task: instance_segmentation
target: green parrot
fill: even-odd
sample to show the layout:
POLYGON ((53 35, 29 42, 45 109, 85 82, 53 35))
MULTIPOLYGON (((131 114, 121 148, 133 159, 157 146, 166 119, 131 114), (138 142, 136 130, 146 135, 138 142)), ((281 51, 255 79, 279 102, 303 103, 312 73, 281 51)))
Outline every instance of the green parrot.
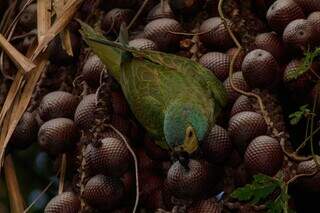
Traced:
POLYGON ((95 31, 88 25, 81 22, 82 28, 80 31, 84 40, 93 51, 102 61, 105 65, 110 75, 112 75, 120 85, 131 110, 137 119, 156 142, 160 146, 173 152, 182 152, 190 154, 197 150, 200 142, 204 139, 207 133, 215 123, 216 119, 220 112, 227 102, 227 95, 223 84, 207 69, 196 62, 189 59, 172 54, 148 50, 138 50, 127 46, 126 38, 128 34, 120 33, 120 43, 115 42, 108 40, 103 36, 95 31))

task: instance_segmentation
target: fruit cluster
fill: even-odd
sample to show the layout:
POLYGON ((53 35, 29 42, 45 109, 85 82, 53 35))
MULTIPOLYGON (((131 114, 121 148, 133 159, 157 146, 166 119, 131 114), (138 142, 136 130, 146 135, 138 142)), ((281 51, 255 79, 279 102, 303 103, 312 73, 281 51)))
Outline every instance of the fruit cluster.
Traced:
MULTIPOLYGON (((60 166, 64 155, 67 163, 67 188, 47 203, 44 212, 48 213, 69 212, 131 212, 137 199, 136 191, 138 187, 139 208, 147 211, 200 213, 209 212, 260 212, 255 205, 234 203, 230 195, 233 190, 251 182, 254 175, 259 174, 275 177, 282 172, 285 180, 297 174, 311 173, 318 167, 314 159, 298 163, 291 160, 289 150, 296 146, 289 143, 289 133, 297 129, 290 126, 286 116, 301 105, 317 103, 320 62, 316 55, 306 65, 306 58, 316 50, 320 44, 320 0, 255 0, 249 1, 225 0, 221 8, 228 19, 224 20, 218 10, 218 0, 172 0, 156 1, 128 0, 96 1, 86 0, 76 16, 94 27, 110 39, 116 39, 122 23, 129 25, 129 46, 141 50, 147 49, 173 53, 196 60, 221 80, 228 94, 228 105, 202 142, 199 150, 188 159, 178 159, 166 150, 161 149, 139 124, 132 114, 119 85, 112 78, 99 58, 90 51, 81 39, 78 22, 72 21, 68 27, 72 44, 73 57, 67 54, 58 35, 48 46, 50 64, 38 83, 31 102, 16 128, 9 143, 10 151, 28 148, 34 141, 60 166), (239 52, 233 40, 239 40, 243 48, 239 52), (131 146, 138 161, 137 169, 130 148, 131 146), (137 21, 132 21, 138 12, 137 21), (229 29, 234 33, 235 37, 230 34, 229 29), (221 200, 225 198, 226 206, 221 200)), ((35 2, 26 8, 20 19, 18 34, 36 29, 36 6, 35 2)), ((298 185, 308 191, 320 192, 320 172, 313 176, 298 179, 298 185)), ((22 52, 26 52, 37 34, 31 33, 14 44, 22 52)), ((6 59, 8 66, 1 72, 7 77, 13 76, 11 63, 6 59)))

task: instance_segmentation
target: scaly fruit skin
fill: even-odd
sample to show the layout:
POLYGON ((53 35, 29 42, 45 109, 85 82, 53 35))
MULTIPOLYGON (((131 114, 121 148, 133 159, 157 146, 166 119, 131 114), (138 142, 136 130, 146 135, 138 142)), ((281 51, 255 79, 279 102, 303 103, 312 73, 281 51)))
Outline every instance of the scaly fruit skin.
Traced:
MULTIPOLYGON (((233 71, 236 72, 240 71, 241 70, 241 66, 244 58, 246 54, 244 50, 241 50, 236 59, 234 64, 233 71)), ((230 58, 231 60, 232 58, 236 53, 237 51, 237 48, 230 48, 230 49, 226 51, 226 53, 230 58)))
POLYGON ((245 111, 253 111, 254 113, 254 109, 252 105, 251 101, 248 96, 242 95, 235 101, 235 102, 231 109, 230 116, 231 117, 238 113, 245 111))
POLYGON ((281 37, 279 37, 277 33, 273 32, 268 32, 266 33, 262 33, 257 35, 255 39, 254 45, 256 49, 262 49, 271 53, 274 58, 279 62, 284 58, 285 54, 285 47, 281 37))
POLYGON ((100 84, 100 80, 101 72, 107 71, 106 70, 104 65, 101 61, 97 55, 91 55, 86 61, 84 65, 82 70, 81 75, 84 80, 90 87, 94 88, 98 88, 100 84))
POLYGON ((130 41, 129 42, 129 46, 135 48, 139 50, 158 50, 158 47, 156 43, 151 40, 143 38, 136 38, 138 39, 134 39, 130 41))
POLYGON ((167 49, 172 47, 177 46, 180 39, 180 36, 169 32, 169 31, 174 32, 182 32, 182 28, 179 22, 173 19, 167 18, 159 18, 161 19, 156 19, 150 22, 146 25, 144 29, 145 37, 155 42, 161 51, 162 50, 167 50, 167 49))
MULTIPOLYGON (((200 28, 200 32, 202 33, 199 37, 200 41, 208 45, 213 46, 217 48, 225 49, 229 48, 233 46, 233 42, 227 30, 223 24, 221 18, 219 17, 213 17, 206 20, 201 24, 200 28)), ((232 29, 232 23, 228 21, 227 23, 232 29)))
POLYGON ((38 134, 38 141, 41 148, 42 148, 50 154, 55 155, 61 154, 67 151, 77 142, 79 135, 79 134, 72 120, 65 118, 55 118, 44 123, 40 128, 38 134))
POLYGON ((25 112, 21 118, 10 139, 9 143, 11 147, 19 149, 25 149, 29 147, 33 142, 37 140, 38 125, 36 120, 34 114, 29 112, 25 112))
POLYGON ((51 199, 49 203, 46 206, 44 210, 44 213, 77 213, 80 209, 80 201, 78 197, 72 192, 64 192, 60 194, 51 199))
POLYGON ((74 119, 76 125, 79 129, 88 131, 93 124, 95 119, 96 99, 96 94, 89 94, 91 95, 84 96, 82 101, 81 101, 77 107, 75 112, 74 119))
POLYGON ((115 138, 105 138, 101 140, 101 147, 93 147, 90 143, 87 147, 85 158, 90 168, 90 172, 93 174, 105 174, 109 176, 114 176, 119 177, 123 175, 128 170, 130 165, 132 161, 131 156, 124 142, 115 138))
POLYGON ((186 168, 182 165, 181 165, 179 161, 175 162, 171 167, 168 172, 166 182, 167 180, 168 187, 170 191, 175 197, 185 199, 198 199, 202 197, 207 193, 209 188, 214 184, 212 181, 212 172, 210 166, 207 162, 202 160, 200 161, 191 159, 188 163, 186 168))
POLYGON ((210 70, 216 75, 219 80, 224 81, 228 76, 229 70, 229 66, 231 61, 230 57, 226 54, 218 52, 210 52, 205 54, 199 59, 199 63, 210 70))
POLYGON ((260 136, 252 140, 247 148, 245 153, 244 160, 246 167, 251 174, 255 174, 260 173, 271 176, 275 175, 278 172, 282 165, 284 157, 279 141, 269 136, 260 136))
POLYGON ((111 210, 118 206, 121 202, 122 199, 124 195, 124 187, 122 181, 118 178, 109 177, 102 175, 97 175, 93 177, 87 182, 87 183, 84 189, 83 197, 88 204, 95 208, 97 208, 105 211, 107 210, 111 210))
POLYGON ((315 35, 314 34, 314 30, 312 24, 306 19, 296 19, 288 24, 285 29, 283 33, 283 40, 284 42, 297 48, 303 48, 303 49, 307 48, 314 43, 314 39, 315 35))
POLYGON ((147 16, 147 20, 150 21, 161 18, 165 18, 174 19, 174 15, 168 3, 168 1, 163 1, 163 7, 161 7, 161 3, 158 4, 151 9, 147 16))
POLYGON ((158 144, 164 148, 182 149, 190 153, 194 152, 198 144, 194 140, 186 146, 185 141, 191 140, 186 135, 187 128, 195 130, 197 140, 201 142, 209 129, 214 125, 215 121, 221 110, 226 104, 226 92, 221 82, 207 69, 201 65, 189 59, 166 53, 147 50, 137 50, 128 48, 124 48, 104 38, 87 25, 82 22, 82 34, 86 42, 103 61, 113 77, 117 80, 121 87, 132 111, 137 119, 158 144), (131 54, 133 56, 126 59, 122 56, 131 54))
MULTIPOLYGON (((245 80, 242 72, 234 72, 232 76, 232 81, 235 87, 244 91, 250 91, 250 87, 249 86, 245 80)), ((241 94, 235 91, 231 86, 230 77, 228 77, 223 83, 228 95, 228 103, 232 105, 241 94)))
MULTIPOLYGON (((300 186, 304 189, 315 192, 319 192, 320 190, 320 172, 318 172, 314 175, 309 177, 304 177, 300 178, 299 183, 300 186)), ((316 169, 317 171, 317 166, 313 159, 311 160, 302 162, 298 164, 297 170, 297 174, 312 174, 316 169)), ((316 156, 319 163, 320 158, 319 157, 319 156, 316 156)))
POLYGON ((227 131, 223 128, 217 125, 215 125, 208 134, 204 141, 203 141, 201 145, 201 149, 203 153, 205 159, 212 163, 222 163, 230 154, 232 150, 232 144, 227 131))
POLYGON ((228 132, 229 132, 231 140, 236 146, 239 150, 240 152, 244 152, 247 146, 251 140, 260 135, 264 135, 267 131, 267 125, 265 122, 264 118, 259 114, 255 112, 244 111, 236 114, 229 120, 228 132))
POLYGON ((279 67, 275 58, 268 52, 259 48, 248 53, 245 57, 242 64, 242 70, 243 76, 244 78, 251 88, 266 88, 271 87, 276 78, 278 73, 279 67))
POLYGON ((317 0, 294 0, 306 13, 307 14, 311 12, 318 11, 320 11, 320 2, 317 0))
POLYGON ((38 111, 40 117, 43 121, 47 121, 51 119, 62 117, 69 118, 73 118, 74 113, 77 106, 79 102, 78 101, 77 97, 73 95, 70 93, 62 91, 53 91, 55 92, 51 92, 44 96, 39 106, 38 111))
MULTIPOLYGON (((315 35, 319 35, 320 33, 320 11, 317 11, 312 13, 308 16, 308 20, 311 24, 313 28, 314 32, 315 35)), ((316 37, 315 39, 315 43, 318 44, 320 43, 320 39, 319 36, 314 36, 316 37)))
POLYGON ((267 12, 267 13, 266 17, 270 27, 274 30, 280 33, 281 33, 288 24, 292 21, 296 19, 306 18, 305 17, 303 11, 299 5, 297 4, 292 0, 277 0, 272 4, 267 12))
POLYGON ((102 22, 101 23, 101 27, 104 31, 108 32, 112 32, 117 33, 119 30, 122 23, 126 23, 128 25, 130 21, 134 15, 134 13, 132 10, 128 9, 123 9, 115 8, 111 10, 105 15, 105 16, 102 22))
POLYGON ((187 209, 187 213, 219 213, 223 210, 222 209, 221 205, 212 199, 213 200, 209 199, 208 200, 204 200, 198 201, 194 203, 187 209))

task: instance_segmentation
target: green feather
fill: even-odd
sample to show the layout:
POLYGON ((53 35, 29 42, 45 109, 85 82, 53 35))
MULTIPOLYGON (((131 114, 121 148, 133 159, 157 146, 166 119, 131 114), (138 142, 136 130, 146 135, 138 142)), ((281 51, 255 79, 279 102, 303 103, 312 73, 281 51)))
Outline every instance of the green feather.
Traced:
POLYGON ((171 54, 148 50, 136 50, 125 45, 107 40, 103 36, 98 34, 89 26, 84 23, 80 22, 82 26, 81 34, 86 42, 99 57, 106 66, 111 75, 119 82, 132 111, 138 120, 153 138, 161 144, 161 147, 172 147, 183 144, 184 140, 185 129, 189 124, 194 128, 199 140, 203 139, 208 130, 213 126, 218 115, 222 108, 226 105, 227 99, 227 95, 222 83, 208 70, 199 64, 191 60, 171 54), (121 57, 125 54, 130 53, 131 57, 125 60, 121 57))

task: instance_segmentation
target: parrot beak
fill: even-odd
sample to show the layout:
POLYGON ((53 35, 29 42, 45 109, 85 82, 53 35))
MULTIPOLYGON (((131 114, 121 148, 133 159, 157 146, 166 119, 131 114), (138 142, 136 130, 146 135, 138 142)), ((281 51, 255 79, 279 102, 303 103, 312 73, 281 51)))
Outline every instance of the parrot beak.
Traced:
POLYGON ((195 133, 193 128, 191 126, 186 129, 186 131, 185 138, 183 144, 176 147, 177 150, 184 151, 188 153, 188 154, 192 154, 193 153, 198 149, 199 145, 198 140, 195 133))

